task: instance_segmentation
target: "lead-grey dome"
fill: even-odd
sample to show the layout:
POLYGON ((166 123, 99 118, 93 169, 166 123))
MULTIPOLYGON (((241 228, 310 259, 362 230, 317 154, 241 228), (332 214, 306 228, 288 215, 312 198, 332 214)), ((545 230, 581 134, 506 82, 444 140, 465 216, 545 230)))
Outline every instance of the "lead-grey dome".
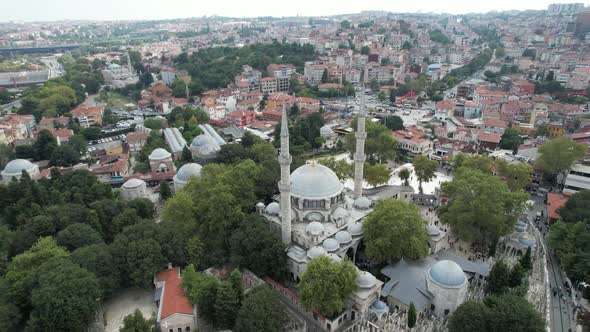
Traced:
POLYGON ((348 225, 347 229, 349 233, 353 236, 358 236, 362 235, 362 224, 360 223, 352 223, 348 225))
POLYGON ((307 254, 308 258, 313 259, 320 256, 325 255, 327 254, 325 249, 319 246, 314 246, 307 251, 307 254))
POLYGON ((358 209, 365 210, 370 208, 371 204, 371 200, 366 197, 358 197, 354 202, 354 207, 358 209))
POLYGON ((145 181, 144 181, 140 179, 132 178, 128 180, 121 186, 125 189, 130 189, 139 187, 143 185, 145 185, 145 181))
POLYGON ((305 232, 310 235, 313 236, 319 236, 323 234, 325 230, 324 226, 319 222, 315 221, 310 223, 305 227, 305 232))
POLYGON ((357 281, 360 288, 371 288, 375 286, 376 284, 376 278, 370 273, 366 271, 359 272, 359 276, 357 281))
POLYGON ((336 233, 335 238, 340 244, 344 244, 349 243, 352 241, 352 237, 350 233, 347 231, 343 230, 336 233))
POLYGON ((335 196, 341 193, 342 189, 342 184, 334 172, 327 167, 316 163, 310 163, 302 166, 296 169, 290 176, 291 184, 291 194, 297 196, 308 198, 327 198, 335 196))
POLYGON ((333 252, 339 249, 340 245, 338 241, 332 238, 327 238, 329 239, 324 240, 322 246, 323 244, 323 248, 328 252, 333 252))
POLYGON ((158 148, 154 150, 153 150, 149 156, 149 159, 152 160, 162 160, 170 157, 172 155, 168 151, 162 148, 158 148))
POLYGON ((28 172, 37 166, 29 161, 24 159, 14 159, 6 164, 5 168, 2 172, 3 175, 8 176, 16 176, 21 175, 23 170, 28 172))
POLYGON ((191 143, 191 147, 196 149, 200 155, 207 156, 213 155, 222 149, 216 141, 210 136, 205 134, 200 135, 195 137, 191 143))
POLYGON ((193 176, 199 178, 201 177, 201 174, 202 166, 198 164, 194 163, 190 163, 183 165, 178 171, 175 176, 175 179, 185 182, 186 182, 193 176))
POLYGON ((335 254, 331 253, 330 253, 326 255, 328 256, 327 257, 331 258, 333 261, 338 262, 342 262, 342 258, 339 256, 335 254))
POLYGON ((429 273, 431 280, 443 287, 449 287, 454 288, 462 285, 465 283, 466 279, 464 272, 458 264, 452 261, 448 260, 441 260, 434 264, 430 269, 429 273))
POLYGON ((266 213, 270 214, 271 215, 279 215, 280 210, 280 206, 279 203, 275 202, 271 202, 271 203, 267 205, 266 209, 266 213))

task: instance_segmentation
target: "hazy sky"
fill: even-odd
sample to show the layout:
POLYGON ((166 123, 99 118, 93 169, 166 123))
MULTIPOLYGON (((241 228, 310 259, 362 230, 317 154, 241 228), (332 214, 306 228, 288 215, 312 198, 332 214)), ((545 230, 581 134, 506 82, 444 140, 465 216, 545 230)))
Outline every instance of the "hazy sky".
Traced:
POLYGON ((48 21, 68 19, 109 20, 134 19, 161 19, 195 17, 206 15, 217 15, 237 17, 274 16, 317 16, 360 12, 364 10, 383 10, 395 12, 442 12, 451 13, 484 12, 496 10, 546 9, 549 3, 584 2, 588 7, 590 0, 467 0, 306 0, 286 0, 280 1, 258 0, 112 0, 1 0, 0 21, 48 21))

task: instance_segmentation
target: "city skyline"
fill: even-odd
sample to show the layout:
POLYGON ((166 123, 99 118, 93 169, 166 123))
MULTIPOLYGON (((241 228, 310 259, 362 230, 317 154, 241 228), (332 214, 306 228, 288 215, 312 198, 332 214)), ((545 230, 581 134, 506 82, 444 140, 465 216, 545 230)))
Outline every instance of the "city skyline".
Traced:
POLYGON ((265 16, 283 17, 288 16, 325 16, 358 13, 362 11, 375 10, 403 13, 443 13, 454 14, 483 13, 493 11, 524 10, 545 10, 550 3, 569 3, 573 2, 584 3, 586 7, 590 6, 590 1, 584 1, 526 0, 517 2, 504 0, 489 2, 467 3, 463 1, 447 1, 421 0, 401 3, 382 0, 374 0, 367 2, 361 2, 349 0, 339 1, 337 9, 328 2, 320 3, 308 0, 302 0, 295 3, 283 3, 278 8, 268 1, 243 2, 234 0, 207 4, 206 9, 201 3, 187 3, 181 0, 170 0, 164 4, 134 0, 122 2, 111 0, 103 1, 89 12, 87 2, 70 0, 54 0, 49 8, 40 0, 20 2, 10 2, 4 5, 4 9, 0 15, 0 22, 19 21, 33 22, 38 21, 82 20, 158 20, 193 17, 210 16, 242 17, 246 18, 265 16))

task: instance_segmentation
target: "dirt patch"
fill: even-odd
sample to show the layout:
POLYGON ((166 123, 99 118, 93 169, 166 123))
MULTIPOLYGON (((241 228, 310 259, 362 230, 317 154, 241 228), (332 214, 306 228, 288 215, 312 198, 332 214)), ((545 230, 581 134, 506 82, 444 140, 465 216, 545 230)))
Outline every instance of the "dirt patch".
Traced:
POLYGON ((106 325, 104 332, 118 332, 123 323, 124 317, 132 313, 137 309, 141 311, 145 318, 149 318, 157 315, 157 308, 153 299, 154 290, 142 290, 135 289, 123 291, 118 295, 108 300, 104 304, 104 313, 106 325))

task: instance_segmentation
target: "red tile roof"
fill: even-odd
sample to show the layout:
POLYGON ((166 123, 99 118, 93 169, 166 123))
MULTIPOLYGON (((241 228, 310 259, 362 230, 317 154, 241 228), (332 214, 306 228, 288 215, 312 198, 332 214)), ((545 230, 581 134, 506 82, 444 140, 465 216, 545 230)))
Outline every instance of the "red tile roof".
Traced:
POLYGON ((192 315, 192 305, 190 304, 181 287, 181 283, 180 272, 178 268, 174 268, 157 272, 156 277, 156 281, 163 281, 165 282, 160 305, 161 310, 160 319, 162 319, 178 313, 183 314, 188 314, 192 315))
POLYGON ((507 126, 506 122, 501 120, 490 118, 485 118, 484 121, 484 125, 487 126, 501 128, 506 128, 507 126))
POLYGON ((547 198, 547 210, 549 219, 555 220, 560 218, 560 216, 557 212, 558 209, 565 205, 571 194, 569 193, 560 194, 558 193, 548 193, 547 198))

